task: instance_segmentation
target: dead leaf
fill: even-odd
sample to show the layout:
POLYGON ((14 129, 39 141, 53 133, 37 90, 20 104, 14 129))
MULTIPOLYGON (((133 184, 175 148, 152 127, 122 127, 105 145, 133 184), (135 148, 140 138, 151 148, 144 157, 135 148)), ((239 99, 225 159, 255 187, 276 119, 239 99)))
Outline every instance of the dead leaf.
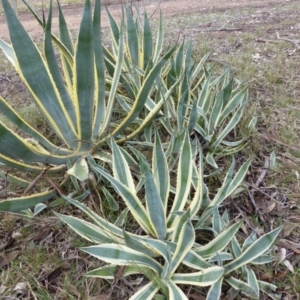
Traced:
POLYGON ((189 299, 194 300, 204 300, 207 298, 203 296, 198 294, 189 294, 188 297, 189 299))
POLYGON ((1 254, 0 257, 0 269, 1 269, 5 267, 18 256, 19 252, 20 251, 14 251, 7 254, 8 255, 1 254))
POLYGON ((33 235, 30 236, 27 241, 29 241, 34 240, 32 241, 37 242, 43 240, 49 235, 52 230, 52 228, 48 225, 46 225, 41 228, 40 229, 40 230, 33 235))
POLYGON ((0 245, 0 250, 5 249, 12 245, 15 241, 15 239, 11 237, 9 237, 9 239, 4 243, 0 245))
POLYGON ((296 243, 288 240, 286 239, 280 239, 278 243, 279 248, 280 247, 283 247, 293 251, 296 253, 300 254, 300 243, 296 243))
POLYGON ((284 226, 283 232, 283 236, 285 237, 289 236, 294 229, 298 227, 298 224, 292 223, 288 222, 290 223, 286 223, 284 226))
POLYGON ((27 288, 28 286, 27 282, 20 282, 18 283, 17 283, 13 290, 14 291, 18 291, 25 292, 29 289, 27 288))
POLYGON ((4 293, 7 288, 7 287, 2 284, 1 283, 0 290, 0 295, 4 293))

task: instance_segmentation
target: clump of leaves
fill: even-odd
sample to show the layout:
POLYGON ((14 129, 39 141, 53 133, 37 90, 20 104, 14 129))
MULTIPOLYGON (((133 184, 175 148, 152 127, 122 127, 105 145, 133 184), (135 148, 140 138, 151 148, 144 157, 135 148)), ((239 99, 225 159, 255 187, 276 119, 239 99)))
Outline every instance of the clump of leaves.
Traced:
POLYGON ((258 280, 250 264, 264 264, 274 261, 268 253, 281 229, 276 229, 259 238, 253 232, 241 245, 237 238, 237 234, 242 222, 231 224, 227 210, 220 216, 219 209, 223 201, 235 192, 243 180, 251 161, 245 162, 238 172, 234 175, 234 160, 226 175, 223 184, 213 199, 209 200, 207 188, 203 181, 203 166, 202 151, 199 144, 192 148, 188 133, 186 131, 180 145, 180 155, 178 163, 176 186, 171 186, 168 151, 164 151, 158 135, 155 139, 151 167, 145 157, 136 150, 132 149, 139 162, 141 175, 136 186, 134 181, 135 175, 131 170, 120 148, 112 141, 113 162, 112 166, 113 176, 90 156, 88 158, 90 168, 98 177, 109 181, 120 196, 143 233, 139 235, 131 232, 129 227, 122 229, 94 213, 83 204, 67 196, 63 196, 67 201, 81 210, 91 219, 93 223, 71 216, 56 214, 62 221, 88 241, 98 245, 80 248, 81 250, 107 263, 104 267, 88 272, 86 276, 113 279, 118 265, 125 265, 124 277, 134 274, 142 274, 150 280, 129 299, 151 299, 156 295, 160 295, 160 299, 188 299, 179 285, 194 285, 201 288, 208 287, 207 299, 212 300, 219 299, 223 285, 227 284, 231 288, 233 293, 241 292, 252 299, 259 299, 262 292, 275 299, 272 293, 275 289, 274 285, 258 280), (205 244, 198 235, 208 230, 213 233, 213 238, 205 244), (138 192, 141 187, 145 198, 139 199, 138 192), (193 159, 193 153, 198 156, 198 166, 193 159), (183 274, 182 270, 194 270, 183 274), (179 268, 183 265, 190 268, 179 268))
MULTIPOLYGON (((98 150, 105 147, 108 136, 122 138, 122 133, 136 121, 146 102, 150 103, 149 114, 137 129, 129 132, 131 137, 135 135, 148 125, 159 111, 164 101, 158 98, 158 104, 153 102, 150 97, 153 90, 157 89, 155 83, 168 59, 172 55, 173 49, 161 56, 156 53, 152 58, 152 41, 148 37, 152 35, 147 16, 144 17, 145 28, 138 37, 131 33, 132 18, 127 9, 127 29, 125 33, 123 17, 117 35, 113 34, 115 45, 113 59, 111 54, 102 44, 100 23, 101 19, 101 5, 100 0, 96 0, 93 14, 90 1, 86 0, 76 43, 72 41, 63 13, 59 4, 59 37, 54 36, 51 31, 52 19, 52 1, 50 5, 48 21, 42 22, 27 2, 29 8, 43 27, 45 32, 43 53, 41 53, 21 24, 7 0, 2 0, 12 44, 10 45, 0 39, 0 47, 19 74, 30 93, 34 102, 55 135, 56 139, 49 139, 38 131, 17 113, 4 99, 0 97, 0 108, 2 113, 22 131, 21 135, 11 130, 7 125, 0 121, 0 162, 7 167, 12 167, 25 172, 33 172, 42 174, 64 171, 69 161, 73 168, 68 172, 81 180, 87 179, 87 173, 76 173, 77 166, 85 165, 82 157, 87 153, 96 154, 98 158, 104 155, 98 150), (138 38, 142 40, 143 48, 133 53, 143 57, 143 63, 148 69, 143 81, 139 81, 134 93, 130 93, 130 107, 121 100, 121 95, 124 91, 122 83, 125 84, 124 78, 135 83, 136 73, 123 75, 129 62, 124 53, 126 49, 139 42, 138 38), (113 114, 116 107, 125 107, 121 114, 122 118, 117 123, 113 121, 113 114), (59 50, 62 72, 56 57, 54 43, 59 50), (110 75, 106 76, 107 69, 110 75)), ((0 210, 9 211, 20 211, 45 201, 53 196, 53 190, 47 190, 41 193, 19 198, 13 198, 0 202, 0 210)), ((131 54, 131 60, 135 67, 137 62, 131 54)), ((168 97, 169 91, 160 98, 168 97)), ((19 180, 23 185, 26 181, 19 180)), ((27 181, 27 186, 31 184, 27 181)))

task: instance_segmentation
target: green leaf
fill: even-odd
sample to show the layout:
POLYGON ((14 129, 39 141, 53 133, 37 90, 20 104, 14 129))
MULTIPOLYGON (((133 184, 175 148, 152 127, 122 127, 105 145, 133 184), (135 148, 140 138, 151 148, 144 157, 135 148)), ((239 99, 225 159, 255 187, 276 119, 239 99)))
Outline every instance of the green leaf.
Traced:
POLYGON ((88 158, 89 164, 91 168, 94 172, 99 174, 106 178, 113 186, 123 199, 126 204, 130 210, 136 220, 144 230, 148 233, 154 234, 151 223, 149 219, 149 215, 135 194, 135 190, 131 190, 126 186, 118 180, 113 177, 109 174, 104 171, 94 162, 88 158))
POLYGON ((243 222, 239 222, 239 223, 234 224, 225 230, 216 237, 206 245, 204 246, 198 247, 193 249, 197 254, 204 258, 208 258, 221 251, 228 245, 235 235, 239 229, 242 223, 243 222))
POLYGON ((275 240, 282 228, 283 227, 280 227, 276 229, 261 237, 250 246, 238 257, 233 261, 225 265, 224 266, 226 274, 228 274, 240 267, 245 265, 249 263, 253 260, 265 253, 273 244, 275 240))
POLYGON ((114 244, 103 244, 101 245, 85 247, 80 248, 80 250, 108 263, 119 265, 132 265, 146 267, 153 270, 159 275, 162 270, 161 265, 153 259, 139 252, 122 245, 114 244))
MULTIPOLYGON (((234 192, 235 189, 240 185, 246 174, 251 163, 251 159, 248 159, 242 166, 236 174, 235 176, 230 182, 226 181, 217 194, 210 204, 210 207, 217 206, 219 206, 223 201, 225 199, 234 192)), ((231 173, 232 171, 232 167, 229 171, 231 173)))
MULTIPOLYGON (((110 264, 100 268, 90 271, 85 274, 86 277, 98 277, 106 279, 114 279, 116 273, 119 266, 110 264)), ((143 273, 149 271, 149 269, 144 267, 131 266, 127 266, 124 271, 123 276, 126 277, 132 275, 143 273)))
MULTIPOLYGON (((172 259, 170 271, 170 275, 172 275, 176 270, 179 265, 183 261, 186 256, 186 255, 191 249, 194 243, 195 239, 195 234, 194 229, 190 220, 187 220, 183 225, 181 228, 177 228, 180 232, 180 234, 177 243, 176 248, 173 254, 172 259)), ((185 218, 184 214, 182 218, 185 218)))
POLYGON ((119 210, 119 206, 117 202, 113 197, 109 191, 108 191, 104 185, 101 188, 101 190, 103 193, 105 197, 105 200, 109 203, 110 207, 113 211, 117 211, 119 210))
POLYGON ((18 64, 18 70, 22 75, 24 82, 29 89, 38 107, 49 123, 60 138, 66 143, 71 140, 76 140, 77 136, 69 115, 64 106, 48 68, 39 51, 19 21, 7 0, 2 0, 3 6, 7 20, 11 41, 18 64))
POLYGON ((214 282, 208 292, 206 300, 213 300, 220 299, 221 294, 222 290, 223 281, 223 277, 221 277, 216 281, 214 282))
MULTIPOLYGON (((190 141, 188 133, 186 131, 182 145, 182 149, 180 155, 178 166, 177 177, 177 182, 176 193, 171 210, 171 212, 180 211, 184 208, 185 205, 190 192, 192 179, 192 157, 190 141)), ((172 225, 175 219, 175 216, 171 214, 168 220, 168 227, 172 227, 172 225)))
POLYGON ((254 288, 245 282, 242 281, 231 276, 231 277, 225 279, 225 281, 231 285, 235 290, 239 290, 251 299, 259 299, 257 296, 255 291, 254 288))
POLYGON ((166 281, 169 292, 169 300, 188 300, 188 299, 181 289, 172 281, 166 281))
POLYGON ((93 20, 93 34, 94 34, 93 38, 95 59, 96 73, 96 86, 97 96, 96 94, 97 99, 95 102, 95 113, 93 127, 93 139, 97 138, 99 134, 103 123, 105 118, 105 111, 106 107, 105 102, 105 82, 106 84, 104 58, 102 42, 101 23, 101 4, 100 0, 96 0, 95 3, 94 13, 93 20))
POLYGON ((152 166, 154 178, 155 183, 158 188, 161 200, 162 200, 163 205, 163 209, 166 215, 168 196, 169 198, 170 182, 169 170, 166 157, 162 147, 160 139, 158 133, 156 133, 155 138, 152 161, 152 166))
MULTIPOLYGON (((189 273, 181 274, 177 273, 172 276, 172 281, 177 284, 182 284, 198 286, 200 287, 209 286, 215 283, 216 282, 223 276, 224 272, 224 268, 216 266, 214 266, 202 271, 194 273, 189 273)), ((214 298, 217 299, 219 298, 214 298)))
POLYGON ((148 211, 152 226, 156 234, 157 238, 164 240, 166 237, 166 223, 165 210, 160 196, 152 174, 149 165, 144 163, 143 172, 144 170, 145 184, 146 202, 148 211))
POLYGON ((79 158, 67 172, 67 174, 74 176, 79 180, 82 181, 84 181, 88 179, 88 176, 89 172, 87 163, 85 159, 83 158, 79 158))
POLYGON ((159 288, 152 282, 150 282, 148 283, 140 289, 134 295, 129 298, 129 300, 149 300, 153 299, 154 295, 158 292, 159 288))
POLYGON ((16 198, 10 198, 3 201, 0 201, 0 211, 13 212, 19 212, 26 209, 33 207, 39 203, 41 203, 45 202, 53 197, 56 193, 55 191, 51 190, 52 191, 41 192, 43 193, 38 193, 28 196, 24 196, 16 198))
POLYGON ((84 149, 91 146, 91 144, 85 145, 84 141, 89 141, 92 137, 93 116, 94 110, 94 101, 95 79, 94 43, 93 38, 93 29, 91 7, 90 0, 85 0, 85 2, 83 14, 78 35, 77 47, 75 52, 74 79, 74 99, 76 106, 79 133, 79 137, 82 141, 84 149))
POLYGON ((82 237, 87 240, 94 243, 123 243, 125 242, 121 239, 113 235, 114 234, 108 231, 109 230, 106 231, 95 225, 84 220, 80 219, 76 217, 64 215, 57 213, 54 212, 54 214, 70 227, 70 228, 82 237))
POLYGON ((116 144, 114 140, 111 141, 112 146, 113 156, 113 169, 114 177, 118 180, 134 193, 135 191, 135 186, 131 173, 130 169, 126 160, 120 149, 116 144))

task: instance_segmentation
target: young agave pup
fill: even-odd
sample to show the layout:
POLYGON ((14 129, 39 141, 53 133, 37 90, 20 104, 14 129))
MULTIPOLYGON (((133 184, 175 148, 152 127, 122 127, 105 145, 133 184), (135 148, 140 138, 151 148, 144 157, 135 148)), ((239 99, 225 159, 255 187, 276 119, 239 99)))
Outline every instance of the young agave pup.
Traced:
POLYGON ((259 299, 261 293, 265 293, 275 300, 273 292, 276 287, 269 283, 258 280, 250 265, 263 264, 273 261, 272 257, 267 253, 282 228, 276 229, 257 239, 255 232, 241 245, 236 237, 242 222, 230 224, 228 212, 219 215, 219 208, 223 201, 235 191, 242 181, 250 164, 249 159, 234 176, 234 160, 218 193, 211 201, 208 197, 208 192, 203 180, 203 169, 202 154, 200 146, 191 147, 188 133, 184 133, 180 142, 180 154, 177 171, 176 187, 171 186, 170 171, 168 160, 172 152, 172 148, 164 152, 158 134, 155 139, 151 167, 144 156, 136 150, 132 149, 139 162, 141 175, 137 187, 134 181, 135 176, 131 171, 122 150, 112 141, 113 162, 112 166, 113 176, 89 156, 88 161, 90 168, 97 176, 111 183, 115 190, 122 198, 128 210, 143 234, 139 235, 131 231, 135 228, 132 222, 122 229, 114 224, 94 213, 82 203, 63 195, 69 203, 77 207, 90 218, 91 222, 71 216, 55 214, 72 229, 88 241, 97 245, 79 248, 83 251, 107 263, 107 265, 87 273, 87 277, 100 277, 112 281, 119 266, 125 266, 123 276, 126 277, 133 274, 142 274, 146 277, 141 288, 131 295, 130 299, 189 299, 180 286, 192 285, 209 300, 215 300, 220 298, 222 287, 224 283, 236 293, 240 291, 252 299, 259 299), (213 233, 213 238, 209 241, 200 237, 207 230, 213 233), (197 167, 192 155, 199 156, 199 164, 197 167), (145 199, 138 199, 140 194, 145 195, 145 199))

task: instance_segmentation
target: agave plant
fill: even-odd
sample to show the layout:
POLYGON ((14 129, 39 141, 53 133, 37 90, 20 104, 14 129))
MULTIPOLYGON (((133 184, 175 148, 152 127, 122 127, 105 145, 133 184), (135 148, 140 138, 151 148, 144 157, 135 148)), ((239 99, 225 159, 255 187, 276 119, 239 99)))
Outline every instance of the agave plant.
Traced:
POLYGON ((249 167, 250 160, 245 163, 235 175, 234 172, 234 160, 220 189, 213 199, 209 199, 206 185, 203 181, 203 163, 201 150, 199 146, 192 148, 188 133, 185 132, 180 148, 180 154, 177 171, 176 187, 171 186, 171 176, 168 161, 168 153, 165 153, 157 135, 155 139, 151 166, 141 153, 133 149, 139 163, 141 175, 136 186, 134 179, 136 175, 131 170, 121 149, 112 141, 113 162, 112 166, 113 176, 90 156, 88 158, 90 168, 98 177, 108 181, 122 198, 136 223, 144 233, 140 235, 131 232, 132 224, 122 229, 93 212, 82 203, 62 194, 67 201, 78 208, 90 218, 93 223, 71 216, 55 214, 72 229, 88 241, 98 245, 80 248, 85 252, 109 264, 89 272, 85 276, 112 279, 119 266, 126 266, 123 276, 142 274, 149 280, 129 299, 152 299, 156 295, 163 299, 188 299, 179 285, 193 285, 206 294, 208 300, 219 300, 222 287, 225 283, 231 286, 233 293, 241 292, 253 299, 259 299, 260 292, 264 292, 275 299, 271 291, 276 288, 271 284, 258 280, 249 264, 263 264, 273 261, 268 253, 281 228, 273 230, 258 239, 254 233, 240 245, 236 236, 241 225, 241 222, 231 224, 226 210, 221 217, 218 210, 224 200, 235 192, 242 181, 249 167), (202 237, 207 231, 211 232, 212 239, 208 241, 202 237), (197 168, 192 157, 197 152, 198 162, 197 168), (138 194, 145 195, 145 199, 139 199, 138 194))
MULTIPOLYGON (((211 71, 204 66, 205 61, 209 58, 210 52, 204 57, 197 66, 191 65, 191 55, 190 44, 185 51, 183 42, 175 54, 175 58, 170 60, 170 70, 167 75, 166 83, 171 84, 179 78, 183 78, 181 81, 179 91, 176 98, 169 99, 166 115, 170 116, 166 123, 166 129, 170 132, 176 130, 180 134, 183 129, 187 128, 191 134, 199 135, 206 148, 206 161, 215 168, 218 168, 214 158, 230 155, 242 149, 245 145, 246 137, 240 139, 230 134, 240 121, 243 115, 243 111, 247 101, 247 87, 244 82, 239 82, 232 77, 229 71, 225 71, 217 78, 213 77, 211 71), (179 68, 182 63, 183 67, 179 68)), ((254 127, 256 122, 255 116, 248 125, 250 134, 254 127)))
MULTIPOLYGON (((166 95, 163 100, 148 98, 145 105, 149 118, 153 118, 151 112, 156 102, 160 107, 164 104, 159 116, 158 120, 171 137, 175 131, 179 135, 187 128, 190 134, 196 133, 201 136, 205 143, 206 161, 217 169, 215 158, 230 155, 242 149, 246 144, 247 136, 237 141, 237 137, 230 135, 242 118, 244 108, 247 102, 247 87, 244 82, 239 82, 232 77, 228 71, 224 71, 218 78, 214 78, 210 69, 206 69, 205 65, 211 53, 206 54, 199 63, 194 64, 192 57, 192 44, 183 42, 177 47, 175 55, 166 63, 162 71, 162 76, 156 80, 156 93, 166 95), (171 89, 172 93, 168 93, 171 89)), ((127 92, 118 96, 120 103, 128 111, 131 107, 131 97, 137 93, 148 71, 150 59, 152 59, 152 63, 156 63, 162 50, 164 33, 162 23, 160 21, 158 34, 155 48, 153 48, 152 37, 147 17, 142 23, 137 10, 137 20, 133 20, 131 11, 127 9, 127 39, 124 76, 122 76, 122 83, 127 92), (143 39, 141 35, 147 32, 147 39, 143 39), (134 72, 135 76, 130 76, 130 72, 134 72)), ((112 53, 105 49, 105 55, 107 68, 113 74, 118 48, 118 41, 120 30, 112 16, 108 13, 112 37, 112 53)), ((153 125, 145 133, 145 140, 150 143, 153 125)), ((256 117, 249 122, 249 135, 252 131, 256 122, 256 117)))
MULTIPOLYGON (((57 138, 50 140, 39 132, 18 114, 4 99, 0 97, 0 110, 22 133, 18 134, 0 120, 0 162, 5 166, 24 171, 40 173, 39 177, 45 173, 52 173, 65 170, 68 161, 71 165, 69 173, 83 180, 87 178, 87 171, 78 174, 77 170, 87 169, 83 156, 88 153, 100 155, 98 150, 106 141, 108 137, 117 137, 124 140, 123 132, 127 129, 132 137, 146 127, 159 111, 163 103, 163 99, 168 97, 172 90, 157 95, 157 103, 150 99, 163 67, 175 49, 172 49, 162 56, 158 47, 153 59, 151 51, 152 44, 151 32, 147 16, 144 17, 144 30, 138 37, 131 33, 132 19, 127 10, 127 31, 125 32, 123 18, 117 35, 114 29, 114 64, 110 65, 110 54, 102 44, 100 23, 101 11, 101 0, 96 0, 93 14, 90 0, 85 1, 82 18, 76 42, 72 41, 63 13, 59 4, 59 37, 54 36, 51 31, 52 17, 52 2, 50 2, 49 15, 46 23, 40 20, 28 3, 29 7, 44 29, 44 52, 41 53, 21 24, 7 0, 2 0, 4 10, 10 35, 11 45, 0 39, 0 47, 21 77, 31 96, 33 101, 57 138), (133 63, 138 63, 137 58, 133 59, 134 54, 142 57, 143 64, 147 69, 147 73, 139 83, 134 93, 130 93, 130 107, 123 103, 124 110, 119 114, 124 117, 119 122, 113 122, 112 118, 124 88, 123 87, 124 79, 133 81, 137 78, 135 74, 122 74, 129 64, 125 54, 129 46, 133 63), (138 118, 146 103, 150 103, 148 116, 142 120, 138 118), (59 49, 61 68, 56 58, 54 43, 59 49), (132 47, 142 41, 143 49, 136 52, 132 47), (131 124, 138 120, 141 124, 135 129, 131 124), (106 76, 107 71, 112 76, 106 76)), ((18 211, 28 208, 53 196, 53 190, 47 190, 43 192, 19 198, 15 198, 0 202, 0 210, 9 211, 18 211)), ((15 180, 28 186, 33 183, 13 176, 15 180)), ((156 43, 161 45, 161 36, 156 43)), ((133 65, 135 69, 139 66, 133 65)))

